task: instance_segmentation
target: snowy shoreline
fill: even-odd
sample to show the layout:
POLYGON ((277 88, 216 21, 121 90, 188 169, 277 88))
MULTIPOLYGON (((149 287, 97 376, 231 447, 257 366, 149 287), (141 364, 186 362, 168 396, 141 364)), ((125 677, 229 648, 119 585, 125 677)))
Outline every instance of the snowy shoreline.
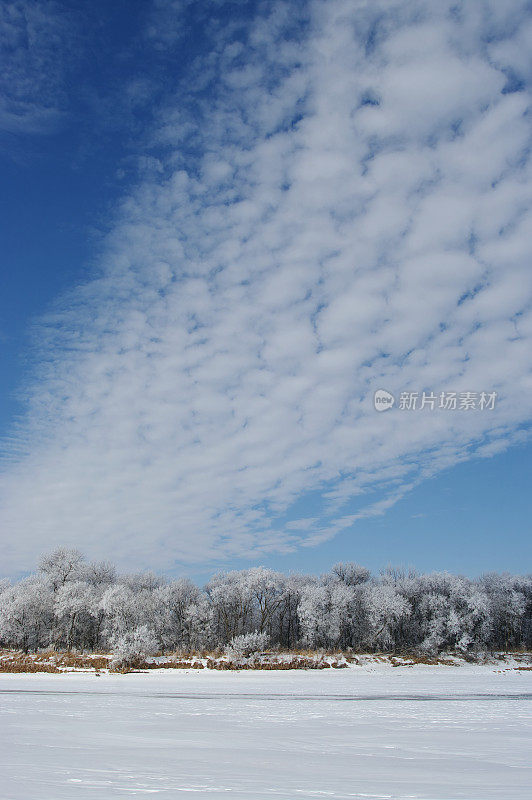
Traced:
MULTIPOLYGON (((270 652, 256 655, 240 662, 233 662, 225 656, 211 654, 197 655, 167 655, 146 658, 144 663, 135 668, 125 669, 120 674, 182 673, 215 672, 288 672, 354 670, 373 671, 377 669, 409 670, 429 667, 446 670, 453 668, 484 668, 488 670, 505 671, 532 672, 532 652, 510 652, 480 653, 466 658, 460 655, 443 653, 435 657, 426 657, 390 654, 355 654, 312 652, 303 653, 297 652, 270 652)), ((0 675, 29 675, 85 673, 102 675, 108 673, 115 674, 114 670, 109 670, 112 654, 46 652, 25 655, 18 651, 2 650, 0 654, 0 675)))
POLYGON ((260 669, 236 669, 226 670, 203 668, 175 669, 156 668, 132 670, 125 673, 106 670, 70 669, 54 673, 40 672, 0 672, 0 688, 7 688, 11 682, 38 684, 49 681, 56 686, 58 682, 72 685, 80 681, 92 687, 95 683, 109 685, 161 685, 210 684, 223 686, 275 684, 285 682, 303 687, 315 684, 348 687, 378 685, 385 682, 391 686, 402 685, 410 688, 428 686, 448 687, 464 685, 468 691, 474 688, 478 694, 485 683, 487 691, 504 691, 506 687, 527 687, 527 691, 532 691, 532 669, 529 653, 504 657, 492 658, 475 662, 449 656, 444 663, 409 663, 407 659, 399 664, 396 656, 359 656, 359 663, 347 663, 344 669, 315 670, 311 669, 268 670, 260 669))

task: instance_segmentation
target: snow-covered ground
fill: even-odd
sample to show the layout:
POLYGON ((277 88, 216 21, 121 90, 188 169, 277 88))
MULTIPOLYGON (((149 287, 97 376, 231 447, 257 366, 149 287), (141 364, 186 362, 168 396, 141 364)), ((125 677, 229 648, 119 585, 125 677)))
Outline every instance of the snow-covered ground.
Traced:
POLYGON ((430 800, 530 799, 532 795, 532 671, 509 670, 506 666, 483 665, 394 667, 372 663, 343 670, 266 672, 162 671, 124 675, 70 673, 59 675, 0 674, 0 797, 4 800, 58 800, 84 798, 103 800, 154 795, 163 798, 232 798, 240 800, 316 798, 402 798, 430 800))

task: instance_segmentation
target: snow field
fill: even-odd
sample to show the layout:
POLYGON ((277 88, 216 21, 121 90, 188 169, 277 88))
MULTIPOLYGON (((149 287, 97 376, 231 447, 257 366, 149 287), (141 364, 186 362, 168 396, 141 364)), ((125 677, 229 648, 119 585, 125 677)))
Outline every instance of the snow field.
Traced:
POLYGON ((153 796, 164 798, 232 798, 236 800, 312 798, 392 798, 396 800, 491 800, 529 800, 532 783, 532 673, 484 666, 392 668, 385 664, 334 671, 312 672, 258 672, 166 671, 124 675, 0 675, 1 800, 76 800, 81 797, 99 800, 153 796))

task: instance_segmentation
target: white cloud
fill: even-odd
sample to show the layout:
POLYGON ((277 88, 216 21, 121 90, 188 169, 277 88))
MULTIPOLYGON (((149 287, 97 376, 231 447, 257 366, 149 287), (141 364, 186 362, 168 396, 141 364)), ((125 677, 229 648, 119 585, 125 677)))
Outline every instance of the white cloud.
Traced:
POLYGON ((122 201, 102 259, 100 277, 71 293, 40 329, 43 368, 29 396, 29 413, 14 442, 26 452, 5 462, 0 523, 8 541, 5 570, 32 567, 35 552, 63 541, 129 566, 169 567, 175 562, 203 562, 319 544, 364 516, 383 513, 417 482, 476 454, 488 456, 518 441, 530 413, 532 347, 531 342, 529 96, 525 92, 503 93, 508 68, 522 75, 522 3, 451 4, 399 3, 354 4, 346 0, 310 3, 310 25, 289 38, 291 4, 274 3, 270 17, 254 20, 243 35, 244 48, 235 47, 233 29, 216 33, 212 53, 194 64, 171 105, 161 109, 152 139, 157 151, 157 170, 145 170, 137 190, 122 201), (372 391, 377 390, 496 390, 500 397, 493 412, 374 412, 372 391), (289 515, 290 524, 280 524, 291 504, 309 492, 322 497, 322 510, 289 515), (356 497, 356 512, 345 505, 356 497))
POLYGON ((0 75, 0 134, 42 133, 52 130, 57 123, 64 109, 65 103, 64 73, 63 62, 73 45, 74 28, 72 14, 51 0, 8 0, 0 5, 0 52, 2 59, 2 69, 0 75))

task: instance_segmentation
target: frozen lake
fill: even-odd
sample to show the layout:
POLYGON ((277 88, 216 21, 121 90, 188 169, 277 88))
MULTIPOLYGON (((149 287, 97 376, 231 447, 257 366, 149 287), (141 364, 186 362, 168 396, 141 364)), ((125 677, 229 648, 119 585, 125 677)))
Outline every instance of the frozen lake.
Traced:
POLYGON ((165 671, 126 675, 0 675, 1 800, 61 800, 65 798, 96 798, 100 800, 154 795, 164 798, 283 798, 350 798, 440 800, 529 799, 532 782, 532 671, 498 671, 493 667, 380 667, 376 665, 336 671, 235 673, 165 671))

